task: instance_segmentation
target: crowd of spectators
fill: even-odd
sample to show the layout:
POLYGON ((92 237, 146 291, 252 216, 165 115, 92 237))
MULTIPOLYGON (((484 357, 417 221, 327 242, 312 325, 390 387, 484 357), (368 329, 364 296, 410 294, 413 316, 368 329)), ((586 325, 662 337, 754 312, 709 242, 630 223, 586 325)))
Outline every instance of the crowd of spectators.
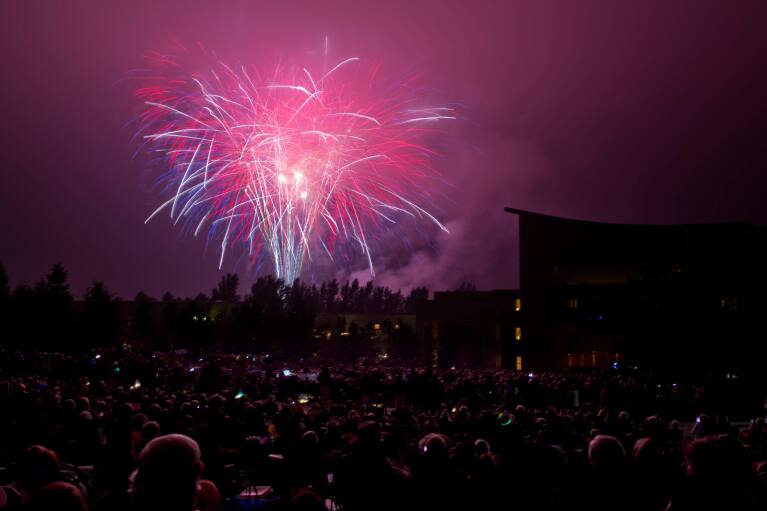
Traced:
POLYGON ((76 357, 72 355, 0 352, 0 510, 174 510, 267 509, 367 511, 401 509, 543 509, 634 510, 767 509, 767 428, 761 416, 739 427, 715 409, 704 385, 661 381, 635 370, 575 370, 544 373, 460 368, 431 369, 378 359, 347 365, 274 360, 267 354, 139 353, 113 350, 76 357))

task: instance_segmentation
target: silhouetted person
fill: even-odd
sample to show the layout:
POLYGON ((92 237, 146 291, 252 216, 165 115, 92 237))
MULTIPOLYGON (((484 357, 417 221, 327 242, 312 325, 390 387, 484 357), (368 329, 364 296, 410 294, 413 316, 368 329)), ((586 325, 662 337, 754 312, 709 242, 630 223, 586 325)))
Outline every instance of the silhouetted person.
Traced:
POLYGON ((134 475, 132 493, 134 509, 142 511, 194 511, 198 500, 198 495, 201 489, 200 480, 202 466, 199 447, 195 441, 184 435, 172 434, 156 438, 149 442, 140 453, 137 470, 134 475))
POLYGON ((419 441, 419 456, 413 467, 413 486, 415 494, 414 508, 423 509, 439 509, 443 510, 460 509, 466 504, 464 500, 466 489, 465 479, 460 476, 452 462, 449 455, 447 438, 440 434, 432 433, 427 435, 419 441))
POLYGON ((395 508, 396 504, 404 498, 403 490, 405 475, 393 466, 383 453, 379 428, 375 422, 369 421, 361 423, 357 430, 357 441, 351 452, 343 461, 336 476, 339 503, 348 511, 376 510, 387 511, 395 508))
POLYGON ((580 508, 595 511, 622 509, 633 509, 633 503, 629 497, 629 489, 627 484, 626 455, 624 448, 617 438, 607 435, 596 435, 588 445, 588 460, 590 468, 583 490, 580 508))
POLYGON ((720 435, 695 440, 687 446, 685 453, 685 479, 673 496, 667 508, 668 511, 690 511, 703 509, 718 510, 752 510, 761 509, 760 502, 763 490, 742 446, 732 436, 720 435))
POLYGON ((319 494, 311 491, 302 491, 292 499, 288 508, 288 511, 327 511, 322 498, 319 494))
POLYGON ((39 445, 35 445, 26 449, 22 454, 17 469, 17 480, 12 486, 21 496, 24 503, 29 502, 32 496, 41 488, 49 484, 57 481, 61 479, 61 467, 57 454, 51 450, 39 445))
POLYGON ((58 481, 47 485, 39 489, 32 497, 29 504, 29 511, 88 511, 88 506, 85 498, 80 489, 76 486, 70 483, 58 481))

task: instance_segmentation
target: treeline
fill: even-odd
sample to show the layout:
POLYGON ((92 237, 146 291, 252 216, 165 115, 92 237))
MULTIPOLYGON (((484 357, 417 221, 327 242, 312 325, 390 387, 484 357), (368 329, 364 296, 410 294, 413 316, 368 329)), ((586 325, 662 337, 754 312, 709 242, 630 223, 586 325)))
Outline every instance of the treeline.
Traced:
MULTIPOLYGON (((212 290, 210 296, 201 293, 191 300, 201 302, 211 301, 231 303, 254 302, 258 304, 265 305, 279 298, 287 306, 301 304, 316 313, 389 313, 393 314, 406 313, 414 313, 417 303, 428 299, 429 291, 424 287, 414 288, 406 297, 400 290, 394 291, 384 286, 374 286, 372 282, 368 282, 362 287, 357 279, 345 281, 342 286, 336 279, 323 282, 319 285, 308 285, 297 279, 291 286, 270 275, 258 278, 250 288, 250 292, 242 297, 238 294, 239 280, 237 274, 226 274, 221 279, 217 287, 212 290)), ((162 301, 176 300, 171 293, 163 296, 162 301)), ((139 293, 137 300, 144 297, 143 293, 139 293)))
POLYGON ((414 313, 418 303, 428 299, 427 288, 415 288, 407 295, 369 282, 362 287, 356 279, 341 284, 334 279, 317 285, 308 285, 297 279, 291 286, 272 276, 259 277, 244 296, 239 293, 240 282, 237 274, 225 274, 210 294, 200 293, 192 298, 180 298, 167 291, 159 300, 141 291, 127 303, 110 292, 103 282, 93 282, 79 302, 71 294, 65 267, 57 262, 48 274, 33 286, 21 284, 11 291, 5 270, 0 264, 0 319, 3 325, 3 345, 44 350, 73 351, 135 342, 157 349, 218 346, 225 348, 252 347, 256 345, 261 349, 278 349, 283 345, 313 350, 316 339, 331 341, 343 335, 346 344, 364 343, 371 339, 380 344, 391 343, 412 335, 407 326, 387 322, 374 330, 372 325, 346 324, 343 314, 364 313, 414 313), (339 316, 331 324, 315 326, 316 316, 322 313, 339 316))
POLYGON ((32 286, 21 283, 11 291, 5 268, 0 264, 0 331, 2 347, 44 350, 66 350, 72 348, 84 348, 117 343, 119 334, 119 325, 117 319, 117 298, 108 290, 103 282, 97 281, 87 288, 82 301, 76 305, 68 284, 68 272, 62 264, 58 263, 53 265, 49 273, 32 286))

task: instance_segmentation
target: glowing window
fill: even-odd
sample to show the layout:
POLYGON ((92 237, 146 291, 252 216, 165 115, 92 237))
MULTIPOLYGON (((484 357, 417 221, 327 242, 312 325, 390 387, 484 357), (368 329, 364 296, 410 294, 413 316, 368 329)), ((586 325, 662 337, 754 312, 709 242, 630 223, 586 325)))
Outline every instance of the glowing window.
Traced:
POLYGON ((380 323, 375 323, 373 326, 374 330, 376 330, 377 331, 381 329, 381 327, 380 323))
POLYGON ((522 331, 521 327, 515 327, 515 340, 517 341, 521 341, 522 337, 522 331))
POLYGON ((514 303, 514 307, 515 311, 519 312, 521 309, 521 300, 520 298, 516 298, 514 303))
POLYGON ((566 307, 569 309, 577 309, 578 307, 578 299, 576 298, 570 298, 566 300, 566 307))
POLYGON ((523 367, 522 362, 522 356, 518 355, 517 354, 515 361, 515 368, 517 371, 521 371, 523 367))

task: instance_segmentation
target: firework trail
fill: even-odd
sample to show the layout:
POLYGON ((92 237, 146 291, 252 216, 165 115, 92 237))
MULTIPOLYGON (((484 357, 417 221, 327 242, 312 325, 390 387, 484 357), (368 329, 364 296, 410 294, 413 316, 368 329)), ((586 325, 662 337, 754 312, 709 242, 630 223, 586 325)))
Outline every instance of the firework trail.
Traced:
POLYGON ((304 264, 320 250, 332 259, 342 245, 353 244, 365 255, 373 275, 370 241, 377 230, 395 226, 403 215, 445 227, 419 203, 433 171, 430 164, 433 153, 420 142, 438 121, 455 118, 451 108, 421 107, 404 85, 380 98, 373 90, 373 70, 363 74, 360 58, 345 59, 316 74, 303 67, 278 67, 266 78, 244 67, 234 69, 215 59, 207 74, 184 74, 182 65, 167 55, 153 57, 158 71, 148 78, 149 84, 135 91, 146 107, 139 116, 140 136, 147 150, 162 157, 168 167, 162 177, 165 200, 145 221, 165 211, 174 222, 188 225, 196 237, 203 229, 220 242, 219 269, 229 247, 243 243, 253 261, 265 250, 271 257, 276 275, 291 284, 300 275, 304 264))

